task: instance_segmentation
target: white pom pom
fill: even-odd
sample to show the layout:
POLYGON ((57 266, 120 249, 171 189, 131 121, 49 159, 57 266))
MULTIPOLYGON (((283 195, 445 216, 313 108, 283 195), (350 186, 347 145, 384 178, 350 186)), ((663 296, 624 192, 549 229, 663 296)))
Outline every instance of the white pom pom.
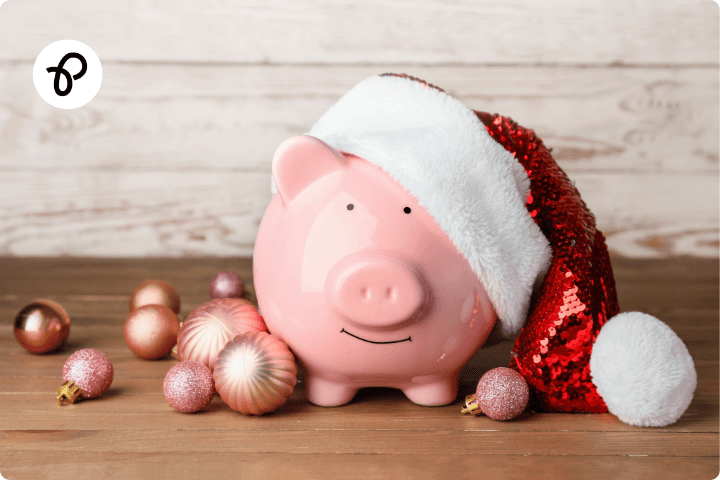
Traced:
POLYGON ((662 427, 673 423, 684 413, 691 401, 696 385, 697 377, 693 362, 685 345, 667 325, 650 315, 639 312, 628 312, 613 317, 602 328, 593 346, 590 362, 592 380, 611 413, 630 425, 662 427))

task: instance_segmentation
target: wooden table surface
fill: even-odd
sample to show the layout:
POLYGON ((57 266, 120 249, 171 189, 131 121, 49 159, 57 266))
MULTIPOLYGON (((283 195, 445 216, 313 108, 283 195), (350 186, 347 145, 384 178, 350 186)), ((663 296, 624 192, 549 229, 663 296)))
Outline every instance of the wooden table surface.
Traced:
POLYGON ((488 368, 507 365, 512 344, 507 342, 480 350, 463 373, 459 398, 447 407, 420 407, 393 389, 365 389, 349 405, 328 409, 308 404, 301 382, 286 404, 274 413, 261 417, 246 417, 227 408, 217 396, 204 412, 182 415, 168 405, 162 394, 163 377, 176 360, 144 361, 134 356, 125 345, 122 332, 131 291, 146 278, 162 278, 174 284, 182 297, 181 318, 208 299, 207 284, 218 270, 234 270, 243 277, 253 300, 250 259, 143 259, 5 258, 0 261, 0 437, 0 476, 9 479, 64 478, 195 479, 226 478, 633 478, 677 478, 710 479, 718 476, 718 261, 701 259, 637 260, 613 258, 621 309, 645 311, 666 321, 685 342, 696 364, 699 384, 687 413, 675 424, 664 428, 629 427, 610 414, 557 414, 526 412, 514 421, 500 422, 484 417, 466 417, 459 412, 463 397, 472 391, 480 375, 488 368), (12 334, 13 318, 26 303, 45 296, 63 304, 72 318, 71 336, 63 351, 45 355, 31 355, 21 348, 12 334), (105 351, 113 363, 116 375, 109 391, 99 398, 59 408, 55 396, 64 362, 71 353, 84 347, 105 351))

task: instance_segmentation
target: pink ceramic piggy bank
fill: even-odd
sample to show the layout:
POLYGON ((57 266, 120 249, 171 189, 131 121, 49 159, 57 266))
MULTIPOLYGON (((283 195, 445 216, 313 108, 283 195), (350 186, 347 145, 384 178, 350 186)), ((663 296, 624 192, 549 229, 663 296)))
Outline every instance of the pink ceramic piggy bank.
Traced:
POLYGON ((313 136, 298 136, 285 141, 277 150, 273 163, 273 176, 278 192, 269 204, 258 233, 254 256, 254 278, 259 305, 269 330, 288 344, 304 367, 308 400, 320 406, 337 406, 349 402, 361 387, 376 386, 400 388, 411 401, 424 405, 444 405, 456 400, 459 372, 489 336, 497 317, 484 287, 466 261, 428 213, 388 174, 362 158, 340 153, 313 136))

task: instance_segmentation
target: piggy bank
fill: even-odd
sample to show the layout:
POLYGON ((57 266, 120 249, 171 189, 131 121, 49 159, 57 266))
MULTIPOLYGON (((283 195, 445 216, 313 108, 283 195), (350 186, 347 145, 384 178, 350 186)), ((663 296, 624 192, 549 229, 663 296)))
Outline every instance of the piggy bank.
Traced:
POLYGON ((361 387, 377 386, 399 388, 411 401, 423 405, 444 405, 456 400, 459 372, 488 337, 496 322, 496 314, 485 288, 462 255, 425 209, 391 176, 363 158, 339 152, 313 136, 297 136, 285 141, 277 150, 273 162, 273 176, 277 192, 268 207, 259 228, 254 255, 254 278, 259 306, 270 332, 286 342, 304 368, 307 398, 316 405, 335 406, 349 402, 361 387))
POLYGON ((631 425, 664 426, 676 421, 690 405, 697 379, 693 361, 681 339, 660 320, 640 312, 620 313, 607 248, 591 214, 576 188, 535 133, 502 116, 473 111, 436 86, 405 74, 384 74, 361 81, 334 104, 305 135, 289 139, 279 147, 273 160, 273 177, 277 190, 260 225, 255 250, 254 276, 258 302, 270 331, 288 344, 304 367, 308 400, 319 405, 341 405, 351 400, 360 387, 381 386, 400 388, 411 401, 424 405, 444 405, 456 399, 459 370, 488 338, 494 327, 507 338, 518 333, 510 365, 528 382, 535 407, 545 411, 610 412, 631 425))

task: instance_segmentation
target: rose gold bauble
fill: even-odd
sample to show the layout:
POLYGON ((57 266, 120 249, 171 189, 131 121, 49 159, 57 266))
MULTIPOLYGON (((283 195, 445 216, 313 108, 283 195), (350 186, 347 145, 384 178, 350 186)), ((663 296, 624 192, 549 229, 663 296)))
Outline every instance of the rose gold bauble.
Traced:
POLYGON ((70 319, 66 311, 60 304, 48 299, 38 299, 23 308, 15 318, 14 327, 14 335, 21 346, 31 353, 40 354, 49 352, 58 349, 63 346, 69 336, 70 324, 70 319))
MULTIPOLYGON (((180 358, 178 352, 178 348, 177 341, 176 343, 171 350, 170 354, 172 358, 176 360, 180 360, 180 358)), ((180 321, 179 323, 179 327, 181 330, 184 322, 185 321, 180 321)))
POLYGON ((164 357, 171 351, 176 342, 179 329, 179 322, 175 313, 165 306, 161 305, 146 305, 133 310, 127 318, 124 329, 125 342, 134 354, 144 359, 150 360, 164 357))
POLYGON ((243 283, 239 276, 235 273, 230 271, 220 271, 211 281, 209 287, 209 293, 211 298, 239 298, 243 296, 244 292, 244 288, 243 283))
POLYGON ((283 342, 273 335, 263 332, 251 332, 236 337, 228 343, 218 355, 213 374, 216 389, 225 403, 233 409, 244 414, 261 415, 275 410, 284 403, 293 390, 297 380, 297 369, 294 356, 283 342))
POLYGON ((137 286, 131 295, 130 302, 130 312, 144 305, 157 304, 166 306, 176 314, 180 312, 180 298, 176 289, 170 283, 157 279, 151 279, 143 282, 137 286))
POLYGON ((259 314, 247 301, 240 299, 226 298, 212 300, 193 310, 183 323, 178 336, 178 355, 181 360, 191 360, 201 362, 213 370, 216 357, 225 344, 236 336, 247 332, 268 331, 263 319, 259 314))
POLYGON ((212 374, 208 367, 198 362, 190 361, 183 361, 172 367, 165 376, 163 387, 163 392, 168 403, 177 410, 184 413, 194 413, 206 407, 212 400, 215 390, 212 374))
POLYGON ((81 396, 88 399, 97 397, 109 389, 113 379, 114 373, 112 364, 106 355, 102 352, 98 350, 87 348, 75 352, 65 362, 62 373, 63 380, 73 382, 81 389, 81 396))
POLYGON ((527 405, 529 398, 529 389, 526 381, 517 371, 504 367, 500 367, 488 371, 479 381, 476 392, 477 403, 484 414, 496 420, 510 420, 523 412, 527 405))

